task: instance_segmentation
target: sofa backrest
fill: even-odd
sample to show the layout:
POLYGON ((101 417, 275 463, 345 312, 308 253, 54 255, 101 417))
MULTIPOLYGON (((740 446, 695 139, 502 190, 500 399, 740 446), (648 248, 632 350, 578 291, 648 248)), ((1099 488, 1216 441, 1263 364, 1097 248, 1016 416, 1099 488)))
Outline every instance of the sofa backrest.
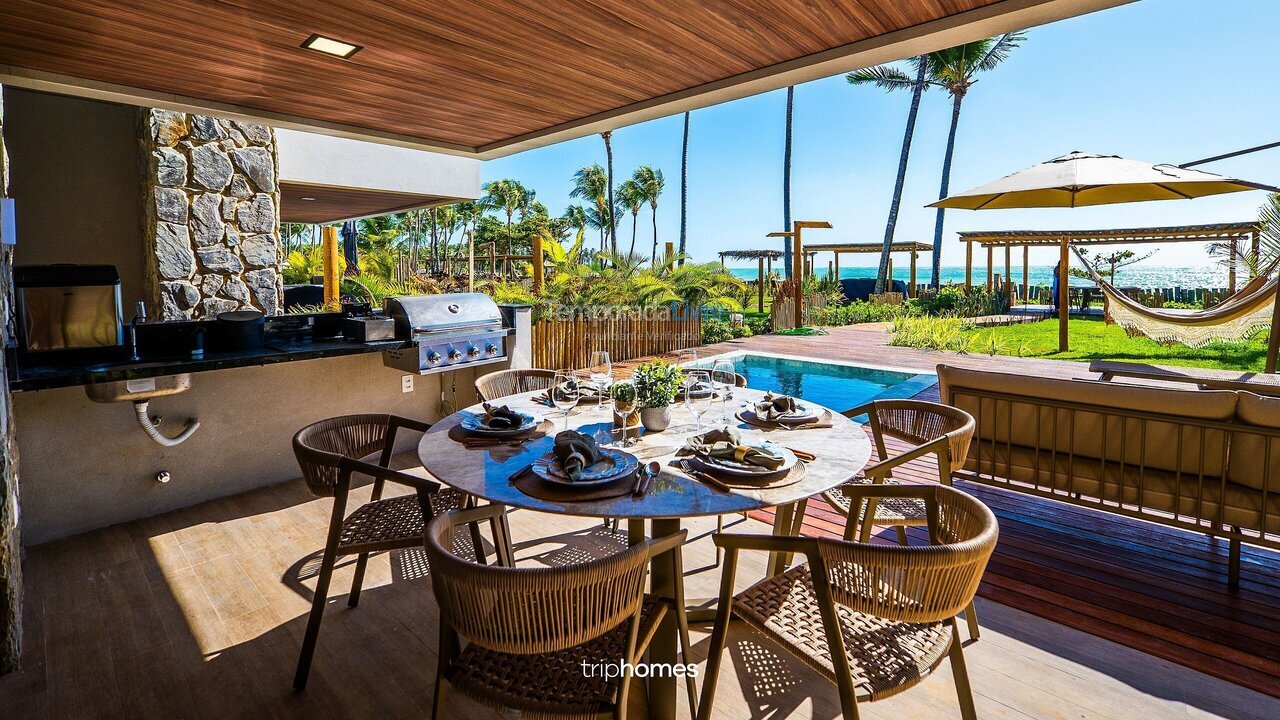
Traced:
POLYGON ((1238 393, 1236 420, 1241 429, 1232 434, 1228 479, 1233 482, 1270 493, 1280 493, 1280 438, 1273 434, 1261 434, 1250 432, 1249 428, 1274 431, 1280 431, 1280 397, 1267 397, 1244 391, 1238 393))
POLYGON ((1059 454, 1131 465, 1136 473, 1140 466, 1181 473, 1185 476, 1221 477, 1226 459, 1226 431, 1196 426, 1196 421, 1229 422, 1236 416, 1237 394, 1231 391, 1192 391, 963 369, 939 365, 938 374, 942 401, 972 413, 978 424, 974 442, 1014 445, 1049 450, 1059 454), (1050 406, 1048 401, 1082 406, 1075 410, 1050 406), (1005 395, 1001 398, 980 397, 973 392, 1005 395))

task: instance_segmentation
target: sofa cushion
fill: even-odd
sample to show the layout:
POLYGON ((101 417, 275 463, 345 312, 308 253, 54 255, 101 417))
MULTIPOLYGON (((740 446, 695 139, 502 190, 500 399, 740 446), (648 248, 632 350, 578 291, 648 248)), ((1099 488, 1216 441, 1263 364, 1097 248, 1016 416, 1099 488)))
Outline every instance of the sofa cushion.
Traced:
POLYGON ((1258 490, 1266 489, 1269 494, 1280 495, 1280 432, 1270 435, 1248 431, 1247 426, 1280 431, 1280 397, 1266 397, 1247 392, 1240 392, 1235 421, 1244 428, 1232 434, 1228 478, 1233 482, 1258 490))
POLYGON ((1200 428, 1179 421, 1231 421, 1235 416, 1237 401, 1236 392, 1171 389, 971 370, 939 365, 938 374, 942 401, 971 413, 978 421, 976 439, 1051 450, 1073 456, 1187 474, 1221 477, 1226 461, 1226 431, 1200 428), (1045 401, 1087 406, 1076 410, 1044 406, 1045 401), (1015 396, 1011 398, 982 398, 965 390, 1015 396), (1161 417, 1143 418, 1133 416, 1142 413, 1161 417))

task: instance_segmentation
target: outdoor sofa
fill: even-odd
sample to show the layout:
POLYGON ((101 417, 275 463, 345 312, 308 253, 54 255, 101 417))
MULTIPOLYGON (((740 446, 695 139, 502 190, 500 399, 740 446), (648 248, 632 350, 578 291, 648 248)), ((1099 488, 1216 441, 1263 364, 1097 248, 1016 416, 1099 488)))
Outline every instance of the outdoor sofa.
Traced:
POLYGON ((971 452, 956 478, 1036 495, 1229 539, 1229 583, 1239 584, 1240 542, 1280 549, 1280 399, 1243 391, 1174 389, 1075 379, 1058 379, 939 366, 938 373, 942 401, 973 414, 977 425, 971 452))

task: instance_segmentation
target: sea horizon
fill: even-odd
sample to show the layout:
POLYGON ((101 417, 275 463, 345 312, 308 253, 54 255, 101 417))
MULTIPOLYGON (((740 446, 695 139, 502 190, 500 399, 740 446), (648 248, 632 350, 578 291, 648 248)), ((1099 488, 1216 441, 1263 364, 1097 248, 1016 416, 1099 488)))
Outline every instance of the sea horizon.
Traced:
MULTIPOLYGON (((1148 265, 1121 269, 1118 273, 1117 285, 1150 288, 1221 289, 1228 287, 1228 271, 1224 266, 1213 263, 1199 266, 1170 266, 1148 265)), ((1052 277, 1053 265, 1032 265, 1027 267, 1030 285, 1049 285, 1052 277)), ((963 285, 965 278, 965 266, 945 266, 941 268, 941 284, 963 285)), ((840 267, 840 279, 874 278, 877 270, 872 266, 840 267)), ((729 267, 730 273, 744 280, 755 280, 758 275, 758 267, 729 267)), ((910 272, 906 263, 894 263, 894 280, 909 281, 910 272)), ((975 283, 983 283, 986 279, 986 266, 974 265, 972 277, 975 283)), ((917 267, 917 282, 928 282, 931 271, 929 266, 922 263, 917 267)), ((1022 268, 1015 264, 1012 268, 1012 279, 1020 284, 1022 280, 1022 268)), ((1092 286, 1090 279, 1071 277, 1072 286, 1092 286)), ((822 266, 814 271, 821 276, 826 276, 827 268, 822 266)), ((996 266, 997 273, 1003 274, 1003 266, 996 266)), ((775 262, 775 272, 780 272, 775 262)))

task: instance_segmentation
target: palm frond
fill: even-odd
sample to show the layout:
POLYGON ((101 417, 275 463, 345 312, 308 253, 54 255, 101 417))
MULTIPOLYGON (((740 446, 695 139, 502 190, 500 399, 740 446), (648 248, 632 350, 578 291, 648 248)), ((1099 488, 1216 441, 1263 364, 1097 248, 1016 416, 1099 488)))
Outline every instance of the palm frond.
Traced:
POLYGON ((878 87, 887 91, 910 89, 914 87, 914 78, 894 66, 880 65, 856 70, 846 74, 846 79, 850 84, 857 85, 873 84, 878 87))
POLYGON ((990 71, 1009 57, 1012 51, 1021 45, 1026 40, 1026 33, 1022 31, 1015 31, 998 36, 990 45, 975 66, 978 71, 990 71))

